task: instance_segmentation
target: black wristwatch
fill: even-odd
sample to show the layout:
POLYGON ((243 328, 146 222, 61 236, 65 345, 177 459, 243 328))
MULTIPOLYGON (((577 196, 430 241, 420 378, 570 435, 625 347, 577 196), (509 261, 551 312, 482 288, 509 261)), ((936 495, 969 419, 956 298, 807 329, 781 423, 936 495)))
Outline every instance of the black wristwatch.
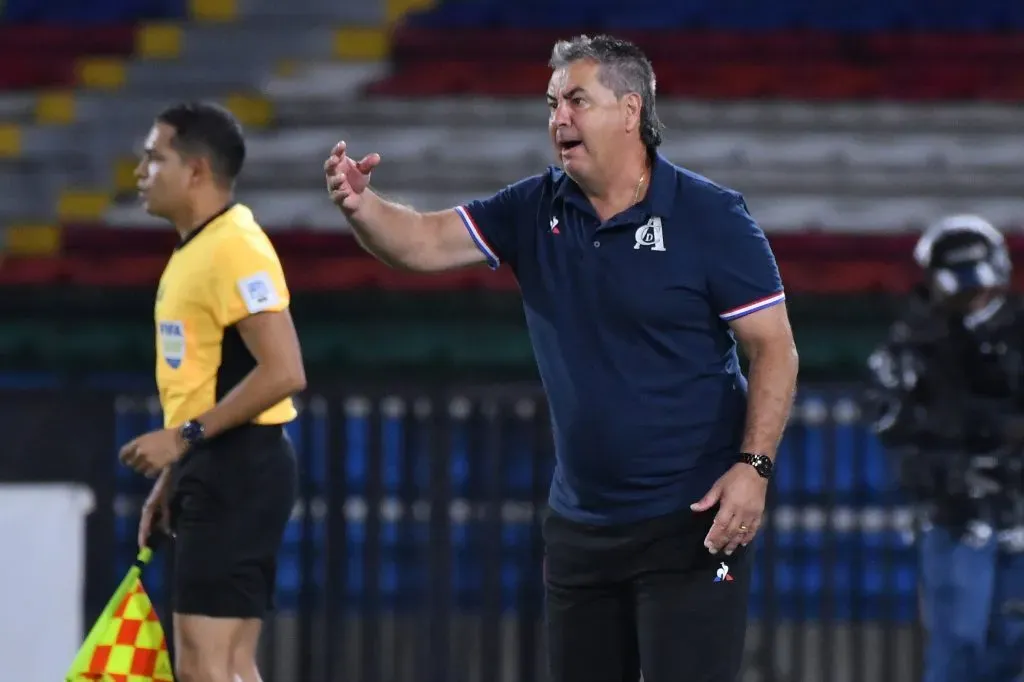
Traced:
POLYGON ((198 445, 204 441, 206 436, 205 431, 205 427, 199 422, 195 420, 188 420, 180 427, 179 432, 183 439, 190 449, 198 445))
POLYGON ((753 467, 758 474, 763 478, 770 479, 773 472, 773 462, 771 458, 764 455, 742 452, 740 455, 740 461, 753 467))

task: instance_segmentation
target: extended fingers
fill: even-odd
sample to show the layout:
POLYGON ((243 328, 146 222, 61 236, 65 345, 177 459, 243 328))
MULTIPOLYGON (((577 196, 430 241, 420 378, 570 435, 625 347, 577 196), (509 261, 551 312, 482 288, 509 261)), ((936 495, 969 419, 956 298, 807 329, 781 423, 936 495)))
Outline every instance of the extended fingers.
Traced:
POLYGON ((136 450, 138 439, 136 438, 123 445, 119 452, 119 460, 126 464, 128 459, 132 456, 136 450))
POLYGON ((711 554, 715 554, 728 542, 728 530, 733 518, 733 513, 731 510, 721 507, 717 513, 712 523, 712 525, 705 539, 704 544, 711 554))
POLYGON ((739 546, 746 546, 755 536, 760 524, 760 517, 748 512, 744 514, 735 516, 730 527, 730 533, 729 540, 725 547, 724 552, 727 556, 732 554, 739 546))
POLYGON ((723 505, 719 510, 705 540, 704 544, 711 554, 716 554, 721 551, 730 556, 740 546, 745 546, 751 542, 759 529, 761 518, 760 511, 727 505, 723 505))
POLYGON ((329 176, 333 175, 346 157, 345 154, 345 142, 339 142, 332 150, 330 154, 324 163, 324 173, 329 176))

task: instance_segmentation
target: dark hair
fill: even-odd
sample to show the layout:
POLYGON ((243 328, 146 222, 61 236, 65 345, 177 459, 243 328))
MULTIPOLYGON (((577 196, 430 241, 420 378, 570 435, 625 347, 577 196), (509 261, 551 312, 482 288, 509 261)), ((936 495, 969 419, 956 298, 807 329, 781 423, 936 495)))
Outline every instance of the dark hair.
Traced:
POLYGON ((554 69, 563 68, 574 62, 586 59, 592 60, 600 66, 598 77, 601 83, 620 98, 629 93, 637 93, 641 99, 641 117, 640 138, 650 151, 661 145, 663 126, 656 113, 655 102, 656 81, 652 65, 642 50, 631 42, 606 35, 599 35, 592 38, 586 35, 579 35, 567 41, 559 41, 554 46, 549 64, 554 69))
POLYGON ((246 155, 246 149, 243 131, 241 125, 230 111, 216 104, 203 102, 187 102, 173 105, 162 111, 156 120, 173 128, 175 133, 170 145, 184 157, 206 157, 216 178, 227 185, 232 184, 241 171, 246 155))

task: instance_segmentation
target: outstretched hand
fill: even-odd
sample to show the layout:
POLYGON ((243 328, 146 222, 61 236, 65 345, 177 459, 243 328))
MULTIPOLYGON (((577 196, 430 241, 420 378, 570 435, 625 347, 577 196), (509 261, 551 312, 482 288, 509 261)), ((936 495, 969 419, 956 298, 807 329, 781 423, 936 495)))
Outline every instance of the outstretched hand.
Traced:
POLYGON ((347 146, 344 141, 337 143, 324 165, 327 188, 332 201, 349 215, 358 210, 362 203, 364 193, 369 185, 372 171, 382 160, 379 154, 371 153, 358 162, 346 154, 347 146))
POLYGON ((719 509, 704 544, 712 555, 724 550, 725 555, 731 555, 739 545, 745 546, 752 542, 761 524, 765 506, 768 481, 760 476, 754 468, 744 463, 737 463, 718 479, 705 496, 690 507, 695 512, 707 511, 719 503, 719 509))

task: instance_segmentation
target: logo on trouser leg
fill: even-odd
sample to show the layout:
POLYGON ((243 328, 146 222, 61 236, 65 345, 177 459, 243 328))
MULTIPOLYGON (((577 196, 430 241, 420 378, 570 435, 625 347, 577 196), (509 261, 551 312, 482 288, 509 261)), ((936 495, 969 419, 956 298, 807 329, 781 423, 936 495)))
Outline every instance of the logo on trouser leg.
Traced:
POLYGON ((729 573, 729 569, 728 565, 723 561, 716 573, 716 576, 714 582, 732 581, 735 579, 729 573))

